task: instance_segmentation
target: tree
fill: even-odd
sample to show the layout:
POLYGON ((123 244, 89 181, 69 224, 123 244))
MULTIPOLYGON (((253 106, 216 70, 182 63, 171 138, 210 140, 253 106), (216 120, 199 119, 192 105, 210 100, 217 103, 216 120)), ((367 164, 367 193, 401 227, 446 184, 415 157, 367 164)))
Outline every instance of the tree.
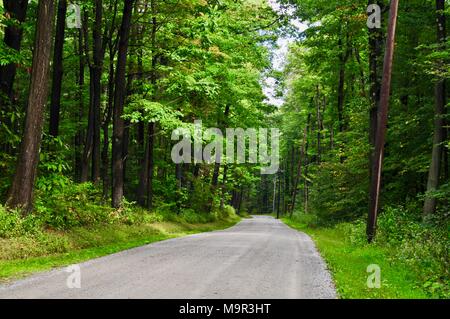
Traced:
POLYGON ((48 95, 48 85, 50 66, 52 39, 51 37, 52 33, 54 9, 54 0, 40 0, 38 7, 38 18, 36 27, 36 31, 30 88, 24 132, 19 157, 18 157, 16 170, 7 200, 7 205, 12 208, 21 207, 25 212, 29 212, 32 208, 33 202, 33 193, 39 159, 39 152, 41 144, 44 118, 44 111, 48 95))
MULTIPOLYGON (((92 62, 88 57, 90 78, 90 99, 88 119, 88 123, 85 146, 83 155, 81 179, 84 183, 88 180, 89 160, 91 160, 91 179, 94 183, 98 183, 100 179, 100 147, 101 139, 100 134, 101 120, 100 116, 101 110, 101 96, 102 92, 101 83, 101 79, 103 71, 103 60, 105 53, 105 41, 102 40, 103 12, 103 0, 95 0, 94 7, 95 21, 92 29, 93 47, 93 55, 92 62)), ((85 40, 87 45, 87 28, 85 25, 85 40)), ((89 57, 88 51, 85 56, 89 57)))
MULTIPOLYGON (((144 159, 142 160, 139 178, 138 195, 138 201, 140 205, 149 208, 147 209, 152 209, 153 205, 153 187, 154 165, 154 153, 155 139, 154 135, 156 126, 156 122, 149 122, 147 130, 147 136, 142 139, 145 141, 144 154, 144 159)), ((151 48, 151 62, 150 81, 153 91, 153 99, 156 99, 157 83, 157 76, 156 72, 157 62, 157 45, 156 40, 158 25, 157 17, 156 0, 150 0, 151 21, 152 21, 150 34, 151 48)))
POLYGON ((122 117, 124 108, 126 89, 126 68, 132 13, 134 5, 134 0, 124 0, 124 6, 121 27, 119 33, 119 38, 118 55, 115 80, 115 91, 114 98, 113 121, 112 162, 112 177, 113 181, 112 192, 112 206, 117 208, 121 205, 124 194, 124 128, 124 121, 122 117))
POLYGON ((398 0, 391 0, 390 15, 386 45, 386 50, 383 71, 383 77, 380 95, 380 107, 377 124, 377 131, 373 166, 374 177, 372 180, 370 191, 370 202, 367 226, 367 235, 369 243, 374 239, 376 230, 377 217, 379 210, 379 204, 381 184, 381 177, 384 153, 388 114, 391 84, 392 71, 395 43, 396 29, 398 9, 398 0))
POLYGON ((53 73, 52 88, 50 110, 50 115, 49 134, 54 137, 58 136, 59 130, 60 114, 61 94, 63 75, 63 53, 65 37, 66 18, 67 10, 67 0, 60 0, 58 5, 56 29, 53 60, 53 73))
MULTIPOLYGON (((8 25, 5 31, 4 42, 6 46, 14 50, 19 51, 21 46, 23 31, 21 24, 25 21, 28 5, 28 0, 3 0, 5 10, 11 18, 16 19, 19 23, 19 25, 13 24, 8 25)), ((9 63, 6 65, 0 65, 0 96, 0 107, 4 102, 5 97, 11 101, 13 92, 13 85, 16 74, 16 63, 9 63)))
MULTIPOLYGON (((432 157, 430 165, 426 190, 430 193, 436 191, 438 187, 443 164, 442 160, 444 151, 444 144, 446 135, 445 128, 445 119, 444 121, 446 102, 446 80, 440 75, 435 85, 435 110, 434 131, 432 157)), ((444 51, 446 40, 446 28, 445 5, 445 0, 436 0, 437 22, 437 41, 439 45, 438 51, 444 51)), ((427 217, 436 212, 437 200, 431 193, 425 199, 423 211, 424 217, 427 217)))
MULTIPOLYGON (((375 139, 377 127, 377 120, 379 107, 381 83, 380 69, 382 52, 382 42, 383 36, 381 28, 369 28, 369 68, 370 90, 370 101, 371 103, 369 113, 369 143, 372 148, 369 159, 370 167, 370 177, 374 176, 371 171, 373 167, 374 156, 373 152, 375 147, 375 139)), ((375 4, 381 7, 380 1, 373 0, 369 0, 369 5, 375 4)))

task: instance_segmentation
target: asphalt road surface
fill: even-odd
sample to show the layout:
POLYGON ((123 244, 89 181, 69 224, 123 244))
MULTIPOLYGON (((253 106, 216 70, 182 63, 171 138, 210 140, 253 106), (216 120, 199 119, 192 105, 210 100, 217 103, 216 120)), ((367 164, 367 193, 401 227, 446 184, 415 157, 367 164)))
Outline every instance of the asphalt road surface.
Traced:
POLYGON ((256 216, 250 219, 246 219, 235 226, 226 230, 199 234, 163 241, 132 249, 79 264, 79 272, 76 266, 69 272, 64 268, 34 275, 26 279, 0 286, 0 298, 150 298, 199 299, 203 298, 260 299, 337 298, 330 275, 313 242, 308 236, 291 229, 276 219, 256 216))

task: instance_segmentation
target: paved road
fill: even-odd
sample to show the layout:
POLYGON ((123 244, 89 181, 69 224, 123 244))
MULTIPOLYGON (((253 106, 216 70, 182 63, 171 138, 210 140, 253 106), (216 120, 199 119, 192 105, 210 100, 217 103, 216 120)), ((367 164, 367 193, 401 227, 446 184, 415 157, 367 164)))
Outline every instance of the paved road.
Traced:
POLYGON ((226 230, 200 234, 155 243, 93 260, 80 264, 81 288, 67 288, 67 279, 70 275, 65 268, 35 275, 29 278, 4 286, 0 286, 0 298, 174 298, 178 299, 195 298, 251 298, 255 299, 268 298, 336 298, 335 290, 328 272, 311 239, 306 235, 291 229, 279 221, 269 217, 255 217, 244 220, 237 225, 226 230))

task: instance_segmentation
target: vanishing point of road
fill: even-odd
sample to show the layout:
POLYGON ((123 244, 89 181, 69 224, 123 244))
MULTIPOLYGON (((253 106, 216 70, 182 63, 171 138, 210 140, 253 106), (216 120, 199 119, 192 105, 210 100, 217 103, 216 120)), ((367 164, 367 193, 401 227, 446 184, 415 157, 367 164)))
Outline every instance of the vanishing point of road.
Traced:
POLYGON ((336 292, 329 273, 312 240, 306 235, 290 228, 278 220, 263 215, 244 220, 235 226, 225 230, 198 234, 159 242, 88 261, 80 264, 80 288, 68 288, 67 280, 70 275, 64 268, 34 275, 28 278, 0 286, 0 298, 107 298, 208 299, 283 299, 314 298, 336 298, 336 292))

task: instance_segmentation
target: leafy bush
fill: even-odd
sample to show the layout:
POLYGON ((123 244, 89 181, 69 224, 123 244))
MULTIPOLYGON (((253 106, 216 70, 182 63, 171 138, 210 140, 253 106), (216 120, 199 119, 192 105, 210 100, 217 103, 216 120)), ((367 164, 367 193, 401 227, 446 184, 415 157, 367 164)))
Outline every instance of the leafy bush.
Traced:
POLYGON ((194 178, 192 182, 193 188, 192 192, 190 192, 189 197, 189 207, 193 209, 194 211, 199 212, 208 212, 216 207, 219 201, 218 196, 214 196, 213 190, 210 184, 205 182, 199 178, 194 178))
MULTIPOLYGON (((443 224, 442 218, 436 217, 436 224, 422 223, 421 213, 412 202, 408 207, 386 207, 378 219, 377 235, 373 244, 386 251, 392 263, 400 263, 417 277, 422 288, 432 297, 439 298, 450 298, 449 284, 450 278, 450 260, 448 254, 450 246, 448 227, 448 220, 443 224)), ((366 236, 366 218, 361 218, 351 222, 346 222, 335 224, 331 227, 338 233, 343 235, 343 239, 356 249, 369 246, 366 236)), ((324 224, 321 218, 311 214, 294 214, 293 221, 311 228, 316 228, 324 224)))
POLYGON ((0 238, 9 238, 40 233, 42 222, 33 214, 27 215, 26 217, 22 217, 18 211, 7 211, 4 207, 0 205, 0 238))
POLYGON ((164 221, 185 222, 193 224, 210 222, 235 216, 234 208, 226 206, 223 211, 214 210, 210 213, 195 210, 191 208, 178 208, 177 203, 171 202, 159 206, 156 213, 152 213, 125 199, 121 207, 113 210, 102 198, 102 191, 91 183, 76 184, 67 179, 62 183, 50 183, 44 182, 40 184, 46 186, 42 189, 37 188, 34 213, 22 217, 19 211, 14 210, 10 211, 0 205, 0 238, 24 238, 15 240, 14 245, 18 250, 20 254, 34 254, 27 248, 31 242, 35 242, 37 246, 44 247, 48 250, 54 250, 48 246, 55 242, 55 247, 65 247, 64 243, 57 243, 58 237, 51 236, 52 230, 63 231, 79 227, 87 227, 105 224, 138 225, 164 221), (48 191, 47 185, 52 185, 52 192, 48 191))
POLYGON ((377 241, 377 245, 387 246, 395 249, 396 253, 395 259, 405 262, 411 270, 420 275, 425 289, 434 297, 450 297, 450 292, 448 284, 450 280, 450 263, 448 253, 450 249, 450 245, 448 229, 448 225, 439 227, 435 225, 425 224, 419 222, 416 214, 401 207, 387 207, 379 219, 379 227, 377 241))
POLYGON ((214 221, 218 218, 215 214, 201 213, 197 213, 192 209, 184 209, 180 215, 179 216, 180 219, 192 224, 197 223, 205 223, 214 221))
POLYGON ((219 211, 221 212, 219 213, 221 218, 225 219, 229 218, 233 218, 237 216, 236 213, 235 208, 230 205, 225 205, 223 209, 223 210, 219 211))
POLYGON ((39 193, 35 204, 35 210, 45 225, 57 229, 68 229, 74 227, 91 225, 101 223, 110 223, 115 221, 112 213, 112 209, 107 206, 102 204, 101 191, 90 183, 78 184, 70 182, 63 187, 57 188, 50 194, 43 196, 39 193))
MULTIPOLYGON (((392 262, 399 262, 403 264, 420 279, 421 284, 431 297, 448 298, 450 294, 448 283, 450 279, 450 267, 448 255, 450 244, 447 227, 439 227, 432 225, 421 223, 420 216, 417 212, 410 211, 402 207, 386 207, 379 217, 378 222, 377 236, 374 245, 384 249, 388 252, 392 262)), ((345 240, 347 240, 355 247, 362 247, 368 245, 365 232, 366 224, 365 219, 361 219, 351 223, 340 223, 334 227, 345 234, 345 240)))

